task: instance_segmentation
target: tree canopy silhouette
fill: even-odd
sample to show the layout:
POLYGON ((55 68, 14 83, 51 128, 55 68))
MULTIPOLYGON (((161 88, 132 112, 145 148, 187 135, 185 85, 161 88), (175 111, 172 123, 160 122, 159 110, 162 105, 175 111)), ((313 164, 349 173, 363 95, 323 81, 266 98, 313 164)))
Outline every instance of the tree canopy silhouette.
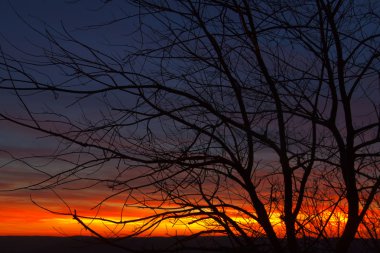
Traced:
MULTIPOLYGON (((86 27, 83 32, 115 29, 115 39, 106 46, 79 38, 62 27, 33 28, 47 42, 19 58, 1 50, 0 90, 10 90, 19 104, 17 113, 0 110, 0 119, 38 131, 57 140, 57 148, 45 159, 66 164, 60 171, 44 169, 45 177, 34 188, 47 188, 79 181, 88 187, 105 183, 111 190, 104 202, 115 196, 125 196, 125 209, 138 207, 153 211, 149 215, 112 221, 123 225, 140 223, 129 236, 135 236, 153 230, 166 219, 186 226, 197 223, 202 229, 192 235, 227 235, 236 247, 266 251, 263 241, 275 252, 310 252, 328 238, 337 238, 336 244, 326 244, 330 251, 340 253, 347 252, 355 236, 375 237, 378 233, 380 170, 380 89, 379 81, 380 11, 378 1, 257 1, 253 0, 229 1, 210 0, 200 1, 143 1, 125 2, 125 16, 86 27), (55 101, 56 105, 42 106, 44 101, 55 101), (60 103, 69 106, 61 109, 60 103), (255 240, 265 237, 265 241, 255 240)), ((79 213, 68 213, 80 221, 81 217, 79 213)), ((106 5, 113 5, 115 1, 107 1, 106 5)))

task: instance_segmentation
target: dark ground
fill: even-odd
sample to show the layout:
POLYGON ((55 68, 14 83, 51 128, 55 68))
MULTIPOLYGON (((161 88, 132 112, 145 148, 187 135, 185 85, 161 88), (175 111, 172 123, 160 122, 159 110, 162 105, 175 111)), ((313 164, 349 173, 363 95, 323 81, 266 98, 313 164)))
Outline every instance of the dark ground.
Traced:
MULTIPOLYGON (((101 253, 120 253, 125 251, 106 244, 94 238, 88 237, 26 237, 4 236, 0 238, 0 253, 101 253)), ((228 244, 228 239, 223 237, 215 237, 211 238, 203 237, 184 244, 193 248, 206 247, 213 250, 200 251, 188 250, 184 251, 174 250, 170 251, 170 245, 180 246, 179 240, 186 239, 184 238, 141 238, 127 239, 116 242, 120 245, 142 252, 151 252, 150 249, 162 249, 162 252, 184 253, 201 252, 227 252, 229 251, 224 250, 228 244), (216 246, 220 250, 215 250, 216 246)), ((357 239, 353 243, 349 253, 378 253, 380 248, 373 248, 373 241, 367 240, 361 240, 357 239)), ((327 252, 329 251, 322 250, 323 246, 315 246, 311 253, 327 252)), ((246 252, 246 251, 233 250, 228 252, 246 252)), ((327 244, 335 244, 332 238, 327 244)), ((376 241, 377 245, 380 246, 380 241, 376 241)), ((253 249, 248 252, 258 252, 253 249)), ((265 239, 260 240, 265 244, 265 239)))

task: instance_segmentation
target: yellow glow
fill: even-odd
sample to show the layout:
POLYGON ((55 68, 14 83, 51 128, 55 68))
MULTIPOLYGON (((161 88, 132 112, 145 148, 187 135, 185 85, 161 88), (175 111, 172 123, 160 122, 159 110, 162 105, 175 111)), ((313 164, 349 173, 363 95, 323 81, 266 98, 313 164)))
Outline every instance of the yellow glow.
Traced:
MULTIPOLYGON (((85 229, 71 216, 63 216, 52 214, 33 205, 31 206, 24 203, 15 203, 11 205, 0 204, 1 208, 0 217, 0 235, 41 235, 62 236, 85 235, 91 235, 91 232, 85 229)), ((141 236, 164 236, 187 235, 202 231, 208 227, 218 228, 218 224, 211 219, 197 220, 197 217, 189 217, 185 218, 164 220, 152 231, 142 233, 141 236)), ((297 218, 297 221, 310 231, 314 231, 318 222, 322 223, 328 221, 326 228, 326 235, 334 237, 341 234, 347 221, 347 215, 343 212, 336 211, 333 214, 329 211, 325 211, 310 219, 310 215, 306 213, 300 213, 297 218)), ((129 223, 125 225, 121 224, 116 224, 106 221, 90 219, 82 219, 83 222, 92 229, 107 237, 122 236, 128 235, 135 232, 140 226, 145 224, 142 221, 129 223)), ((244 217, 236 212, 231 211, 227 214, 248 233, 262 232, 262 229, 255 219, 244 217)), ((285 236, 285 227, 280 212, 271 213, 270 221, 279 237, 285 236)), ((120 220, 120 205, 115 205, 109 209, 105 208, 99 213, 99 217, 116 221, 120 220)), ((128 209, 128 213, 123 214, 123 219, 133 219, 151 214, 150 210, 140 209, 128 209)), ((83 211, 77 214, 91 217, 96 214, 96 210, 84 209, 88 211, 83 211)), ((368 236, 368 230, 364 226, 360 226, 359 231, 361 236, 368 236)), ((372 217, 378 217, 378 210, 368 212, 372 217)), ((379 226, 372 227, 373 232, 380 233, 379 226)), ((310 233, 310 237, 316 234, 310 233)), ((375 222, 379 223, 378 218, 375 222)))

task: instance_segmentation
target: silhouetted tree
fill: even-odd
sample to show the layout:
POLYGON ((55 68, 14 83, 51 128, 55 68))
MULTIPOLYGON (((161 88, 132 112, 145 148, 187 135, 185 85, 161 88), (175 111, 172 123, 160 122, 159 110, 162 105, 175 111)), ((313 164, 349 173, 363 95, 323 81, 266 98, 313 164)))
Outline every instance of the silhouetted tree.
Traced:
MULTIPOLYGON (((11 90, 20 103, 23 115, 0 112, 0 119, 42 132, 61 141, 50 158, 71 165, 60 172, 46 172, 49 176, 33 187, 47 188, 75 181, 108 185, 112 192, 104 201, 115 196, 125 196, 125 208, 141 207, 154 212, 136 219, 124 218, 115 224, 141 224, 130 236, 134 236, 153 230, 164 220, 183 225, 196 223, 205 228, 193 235, 227 235, 236 247, 264 250, 257 238, 266 237, 271 249, 277 252, 300 252, 311 250, 326 238, 337 237, 337 242, 330 250, 340 253, 347 252, 360 226, 368 227, 367 213, 379 191, 380 98, 379 75, 380 19, 378 1, 218 1, 189 1, 129 1, 126 17, 87 27, 100 30, 123 24, 132 31, 127 39, 114 51, 77 38, 63 27, 60 31, 50 28, 40 34, 47 40, 37 57, 31 53, 24 60, 2 52, 1 71, 1 90, 11 90), (41 111, 30 101, 36 98, 55 99, 71 105, 67 110, 52 106, 41 111), (95 169, 107 171, 100 177, 95 169)), ((79 220, 85 217, 69 213, 79 220)), ((375 210, 370 215, 379 215, 375 210)))

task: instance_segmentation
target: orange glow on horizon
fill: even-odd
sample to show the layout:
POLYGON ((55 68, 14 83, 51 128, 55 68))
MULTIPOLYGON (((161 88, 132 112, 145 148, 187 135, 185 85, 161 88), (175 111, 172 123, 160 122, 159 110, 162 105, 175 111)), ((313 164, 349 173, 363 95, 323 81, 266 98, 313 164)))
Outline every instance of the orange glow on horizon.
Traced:
MULTIPOLYGON (((29 199, 21 201, 16 197, 16 201, 10 197, 0 198, 0 236, 92 236, 91 232, 87 230, 77 221, 71 215, 62 215, 54 214, 42 209, 30 202, 29 199)), ((91 219, 81 219, 84 223, 97 232, 106 237, 124 236, 129 234, 135 230, 142 222, 130 223, 124 226, 101 220, 91 219)), ((190 223, 191 219, 179 221, 177 221, 175 226, 171 220, 163 221, 152 233, 148 232, 141 233, 141 236, 165 236, 188 235, 201 229, 197 224, 187 225, 180 225, 190 223)), ((110 203, 109 205, 101 209, 97 216, 105 219, 116 221, 120 220, 120 210, 118 205, 110 203)), ((82 209, 86 211, 78 211, 78 215, 92 217, 96 215, 98 210, 92 210, 89 207, 83 208, 90 203, 82 203, 82 209)), ((128 219, 138 218, 147 211, 136 209, 128 209, 128 219)), ((61 207, 57 207, 57 211, 66 211, 61 207)))
MULTIPOLYGON (((0 196, 0 236, 75 236, 79 235, 86 236, 92 236, 91 232, 85 229, 71 216, 66 216, 50 213, 31 203, 29 199, 7 196, 9 197, 0 196)), ((195 218, 188 217, 177 220, 165 220, 151 232, 143 232, 140 236, 163 236, 188 235, 204 230, 204 226, 213 222, 205 220, 200 222, 194 222, 195 218)), ((329 220, 325 230, 328 236, 335 237, 341 235, 345 224, 347 220, 347 215, 342 212, 336 211, 333 215, 328 209, 319 215, 313 223, 308 223, 309 218, 307 214, 299 214, 298 219, 307 229, 313 230, 316 222, 329 220)), ((113 200, 101 207, 101 210, 91 210, 89 202, 77 200, 72 202, 77 204, 78 215, 91 217, 96 216, 115 221, 120 220, 121 215, 120 206, 123 203, 113 200)), ((125 236, 133 232, 142 222, 130 223, 124 226, 115 224, 105 221, 89 219, 81 219, 84 223, 105 237, 125 236)), ((232 211, 229 216, 237 223, 245 227, 249 227, 255 231, 262 231, 262 229, 255 220, 240 216, 232 211)), ((270 220, 274 227, 275 231, 279 237, 285 237, 284 223, 281 217, 281 213, 271 213, 270 220)), ((127 218, 136 218, 151 214, 149 210, 134 208, 129 208, 123 215, 123 221, 127 218)), ((358 235, 368 237, 368 231, 362 224, 359 229, 358 235)), ((378 217, 378 211, 374 210, 369 210, 368 215, 371 217, 378 217)), ((51 199, 45 203, 51 206, 57 203, 57 199, 51 199)), ((380 227, 373 224, 374 228, 372 229, 374 233, 380 234, 380 227)), ((56 205, 56 210, 61 211, 65 211, 64 207, 56 205)), ((378 218, 375 222, 379 222, 378 218)))
MULTIPOLYGON (((27 210, 14 207, 3 209, 0 215, 0 235, 5 236, 13 235, 16 236, 74 236, 78 235, 89 236, 92 234, 85 229, 75 220, 70 216, 63 216, 49 213, 33 205, 27 210)), ((145 232, 140 236, 162 236, 189 235, 192 233, 201 231, 204 227, 199 224, 193 223, 191 218, 186 218, 181 220, 174 225, 170 220, 164 221, 151 233, 145 232)), ((96 231, 107 237, 122 236, 132 232, 140 223, 131 223, 125 226, 112 224, 112 223, 105 221, 86 219, 82 219, 82 221, 96 231)), ((273 214, 270 219, 272 224, 276 224, 275 229, 280 237, 284 236, 283 226, 283 222, 280 218, 280 214, 273 214)), ((258 231, 260 229, 258 223, 253 220, 249 220, 239 217, 233 217, 233 220, 240 224, 249 223, 253 227, 257 226, 258 231)), ((120 220, 118 216, 107 216, 101 216, 106 219, 115 220, 120 220)), ((330 222, 337 222, 335 219, 330 222)))

